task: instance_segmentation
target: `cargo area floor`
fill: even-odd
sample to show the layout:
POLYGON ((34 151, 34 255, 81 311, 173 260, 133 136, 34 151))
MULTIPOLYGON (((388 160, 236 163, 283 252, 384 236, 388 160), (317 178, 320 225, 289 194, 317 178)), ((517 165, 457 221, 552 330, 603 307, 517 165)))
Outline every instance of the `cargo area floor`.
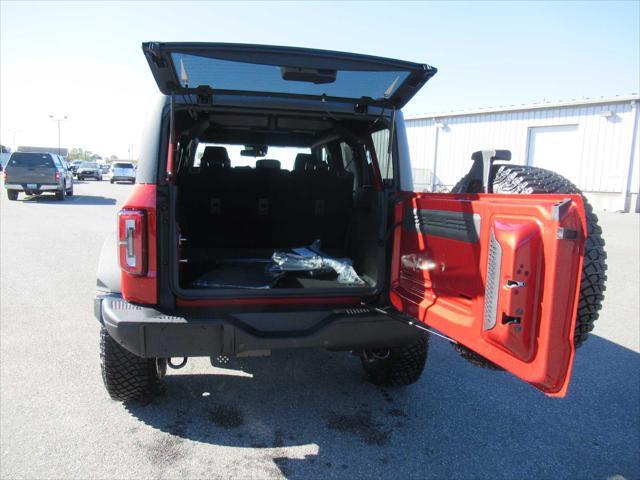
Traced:
MULTIPOLYGON (((184 266, 181 275, 181 282, 182 288, 204 289, 209 288, 271 289, 338 289, 361 288, 364 286, 342 283, 337 280, 337 275, 333 272, 312 275, 304 272, 297 272, 275 273, 269 270, 273 249, 193 249, 190 255, 190 262, 184 266)), ((339 256, 340 251, 331 251, 331 255, 339 256)), ((365 278, 366 286, 373 286, 365 278)))

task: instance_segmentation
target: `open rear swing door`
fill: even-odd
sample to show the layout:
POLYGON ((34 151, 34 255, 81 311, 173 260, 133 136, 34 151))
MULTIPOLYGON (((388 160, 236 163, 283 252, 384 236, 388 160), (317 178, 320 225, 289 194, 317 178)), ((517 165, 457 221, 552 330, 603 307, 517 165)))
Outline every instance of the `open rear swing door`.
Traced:
POLYGON ((551 396, 565 396, 568 386, 574 354, 573 335, 579 291, 586 223, 581 195, 553 194, 526 195, 406 193, 395 209, 395 222, 402 225, 394 233, 390 297, 394 307, 441 332, 551 396))

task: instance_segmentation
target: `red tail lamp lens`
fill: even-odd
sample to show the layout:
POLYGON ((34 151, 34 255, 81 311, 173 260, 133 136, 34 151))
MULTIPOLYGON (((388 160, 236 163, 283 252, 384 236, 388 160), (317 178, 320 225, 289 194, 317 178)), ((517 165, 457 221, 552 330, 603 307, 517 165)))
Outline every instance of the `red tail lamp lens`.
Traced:
POLYGON ((129 274, 141 276, 146 275, 147 271, 147 236, 146 213, 142 210, 121 210, 118 214, 118 240, 119 260, 121 269, 129 274))

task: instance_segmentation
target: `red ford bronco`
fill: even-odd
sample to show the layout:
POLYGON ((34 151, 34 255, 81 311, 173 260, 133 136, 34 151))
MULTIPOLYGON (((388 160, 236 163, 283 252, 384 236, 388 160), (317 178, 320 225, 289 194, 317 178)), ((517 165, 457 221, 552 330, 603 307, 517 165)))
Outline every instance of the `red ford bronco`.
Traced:
POLYGON ((575 351, 592 329, 602 303, 606 269, 601 230, 589 204, 573 184, 551 171, 509 164, 510 151, 486 150, 472 154, 469 173, 448 193, 414 193, 406 133, 401 109, 437 71, 429 65, 349 53, 257 45, 151 42, 141 46, 162 96, 150 114, 142 146, 135 187, 118 215, 118 233, 105 242, 99 265, 95 314, 101 324, 101 360, 103 381, 110 396, 117 400, 144 399, 155 392, 168 366, 180 367, 188 357, 209 356, 213 364, 232 356, 268 355, 273 349, 310 348, 350 351, 360 356, 367 377, 375 384, 401 386, 418 381, 426 362, 429 334, 444 336, 465 359, 485 368, 504 369, 550 396, 566 395, 575 351))

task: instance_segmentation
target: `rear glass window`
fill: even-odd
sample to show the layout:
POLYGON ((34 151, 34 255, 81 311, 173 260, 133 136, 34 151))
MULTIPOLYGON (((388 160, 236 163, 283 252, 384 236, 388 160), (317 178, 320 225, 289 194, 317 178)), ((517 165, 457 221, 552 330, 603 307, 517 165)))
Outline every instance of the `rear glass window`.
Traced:
POLYGON ((241 151, 246 148, 242 145, 218 144, 206 144, 202 143, 198 145, 193 165, 195 168, 200 166, 202 156, 206 147, 213 146, 224 147, 227 151, 231 167, 248 167, 255 168, 257 161, 261 159, 272 159, 280 161, 281 169, 292 171, 293 169, 296 157, 299 153, 308 154, 312 153, 310 148, 274 146, 268 146, 267 155, 258 157, 247 157, 241 156, 241 151))
POLYGON ((133 168, 133 165, 130 163, 114 163, 113 166, 113 168, 133 168))
POLYGON ((172 53, 172 58, 182 87, 193 88, 200 86, 208 86, 216 90, 225 90, 290 94, 352 98, 369 97, 375 99, 389 98, 405 80, 410 72, 402 71, 337 71, 335 80, 330 80, 326 83, 315 83, 306 81, 284 80, 284 69, 278 66, 237 62, 177 53, 172 53))
POLYGON ((11 156, 9 162, 9 166, 21 166, 33 168, 42 167, 53 167, 54 165, 50 155, 46 154, 26 153, 16 153, 11 156))

